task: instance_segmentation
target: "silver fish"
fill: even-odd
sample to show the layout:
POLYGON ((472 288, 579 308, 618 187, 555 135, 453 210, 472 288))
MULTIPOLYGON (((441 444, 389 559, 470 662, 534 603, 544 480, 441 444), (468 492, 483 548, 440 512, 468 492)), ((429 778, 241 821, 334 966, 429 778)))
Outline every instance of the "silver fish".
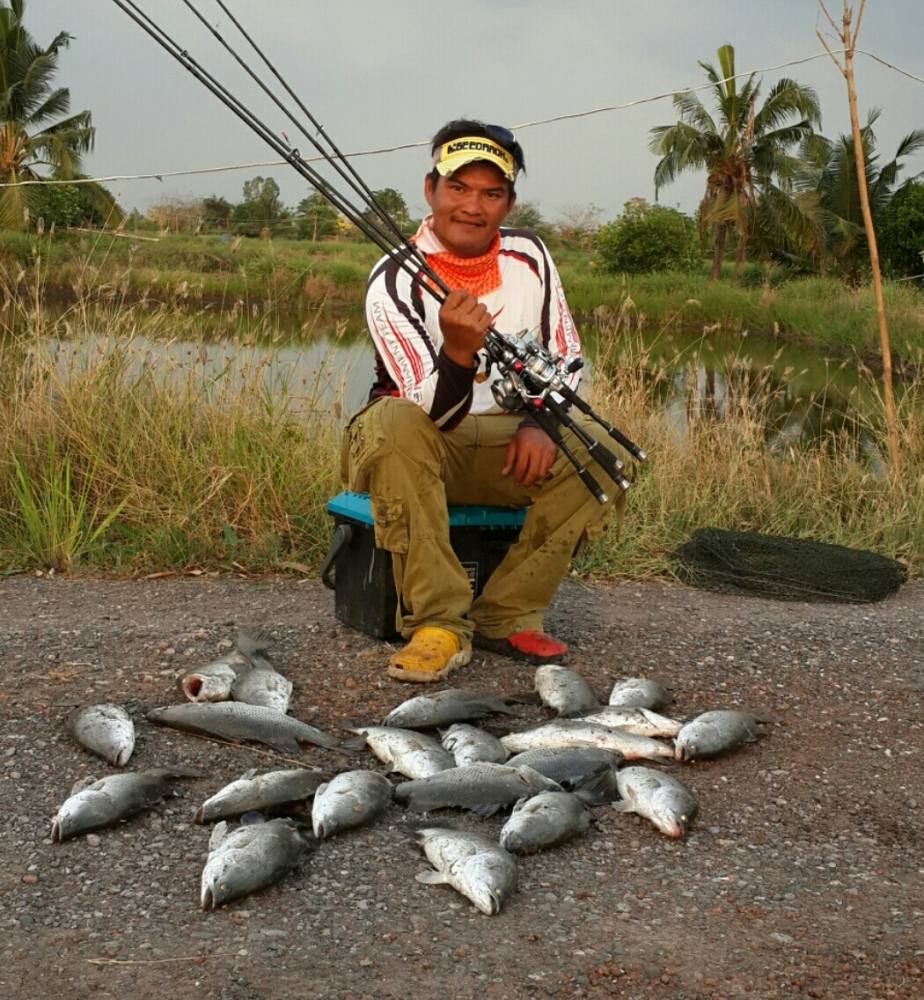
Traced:
POLYGON ((315 837, 321 840, 347 829, 362 825, 378 817, 393 799, 393 785, 382 773, 365 770, 355 770, 340 773, 317 790, 312 807, 312 824, 315 837))
POLYGON ((731 710, 714 710, 705 712, 683 726, 676 738, 675 745, 675 756, 677 760, 689 761, 698 758, 714 756, 737 748, 757 738, 757 720, 755 716, 745 712, 731 710))
POLYGON ((247 771, 238 779, 227 785, 203 803, 195 814, 195 822, 201 824, 223 819, 232 819, 252 811, 267 813, 283 809, 310 798, 327 779, 323 773, 299 768, 268 771, 262 775, 255 769, 247 771))
POLYGON ((479 762, 504 763, 507 759, 508 753, 497 737, 475 726, 463 723, 455 723, 442 736, 442 746, 453 754, 456 766, 460 767, 479 762))
POLYGON ((514 857, 492 840, 478 834, 443 828, 425 828, 417 831, 417 841, 436 871, 419 872, 415 877, 417 881, 427 884, 448 884, 471 901, 478 910, 488 915, 497 914, 516 887, 517 869, 514 857))
POLYGON ((636 734, 654 738, 661 737, 672 738, 678 734, 683 724, 679 721, 664 716, 645 708, 626 708, 619 706, 604 706, 598 710, 581 716, 583 721, 594 722, 614 728, 620 728, 636 734))
POLYGON ((172 790, 177 779, 203 777, 199 772, 186 768, 176 767, 115 774, 100 779, 88 778, 77 783, 52 820, 51 836, 52 842, 59 842, 79 834, 115 824, 150 808, 158 803, 172 790))
POLYGON ((506 701, 499 696, 451 688, 432 695, 417 696, 407 700, 391 711, 384 720, 383 725, 413 729, 422 728, 434 728, 456 722, 480 719, 495 713, 513 714, 506 701))
POLYGON ((365 742, 379 760, 388 765, 395 771, 411 779, 422 778, 455 766, 454 757, 434 739, 412 730, 390 727, 368 726, 350 730, 365 736, 365 742))
POLYGON ((466 808, 481 816, 491 816, 500 809, 545 790, 560 790, 560 785, 528 767, 513 768, 502 764, 479 763, 461 767, 455 767, 426 778, 408 781, 398 785, 395 791, 395 799, 413 811, 422 812, 451 807, 466 808))
POLYGON ((204 911, 212 910, 272 884, 280 879, 295 866, 312 845, 296 823, 288 819, 274 819, 269 821, 239 827, 228 833, 224 822, 218 824, 210 840, 210 851, 201 876, 200 906, 204 911))
POLYGON ((578 796, 564 791, 546 791, 517 803, 510 817, 500 832, 500 845, 512 853, 530 853, 559 845, 587 830, 591 820, 590 812, 578 796))
POLYGON ((657 682, 643 678, 629 678, 618 682, 614 686, 609 697, 609 704, 626 708, 640 708, 657 709, 667 704, 671 698, 670 693, 661 685, 657 682))
POLYGON ((293 688, 293 683, 276 671, 272 664, 264 658, 254 658, 252 668, 236 677, 231 689, 231 697, 236 701, 251 705, 274 709, 284 714, 288 711, 293 688))
POLYGON ((636 813, 648 819, 662 832, 672 838, 681 838, 685 836, 698 808, 698 803, 693 793, 684 783, 669 775, 651 768, 633 766, 624 768, 617 773, 617 782, 622 801, 613 803, 613 807, 619 811, 636 813))
POLYGON ((230 740, 244 740, 262 743, 286 753, 300 753, 300 743, 308 743, 334 750, 353 750, 362 744, 350 740, 342 741, 322 730, 275 710, 236 702, 222 702, 214 704, 185 704, 152 709, 147 714, 147 719, 155 723, 190 732, 207 734, 230 740))
POLYGON ((186 674, 180 680, 180 688, 188 701, 199 702, 223 701, 230 698, 235 680, 252 667, 252 657, 262 654, 269 648, 269 639, 262 633, 255 630, 242 630, 238 635, 234 649, 216 660, 186 674))
POLYGON ((619 751, 627 760, 640 759, 669 759, 673 757, 673 750, 670 746, 647 737, 639 736, 620 729, 612 728, 581 720, 558 719, 551 722, 501 737, 502 744, 511 752, 542 748, 586 746, 619 751))
POLYGON ((617 751, 580 746, 537 749, 523 752, 508 760, 508 766, 528 766, 557 782, 565 789, 577 792, 582 800, 592 805, 602 804, 617 799, 619 795, 616 784, 616 772, 624 760, 623 754, 617 751))
POLYGON ((109 703, 81 707, 69 715, 67 726, 70 733, 80 745, 115 766, 124 766, 132 755, 135 743, 135 732, 133 723, 127 712, 121 707, 109 703))
POLYGON ((560 715, 567 716, 579 714, 599 707, 600 703, 595 693, 586 680, 573 670, 558 665, 548 664, 536 668, 534 685, 544 705, 553 709, 560 715))

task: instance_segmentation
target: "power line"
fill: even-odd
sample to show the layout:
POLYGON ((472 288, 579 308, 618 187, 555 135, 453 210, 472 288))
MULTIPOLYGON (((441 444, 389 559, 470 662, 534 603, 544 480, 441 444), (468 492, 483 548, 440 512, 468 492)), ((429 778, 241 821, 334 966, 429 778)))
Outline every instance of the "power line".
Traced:
MULTIPOLYGON (((678 88, 619 104, 600 107, 512 125, 514 131, 605 113, 620 111, 672 97, 676 94, 693 94, 738 79, 807 63, 820 58, 827 58, 829 53, 823 51, 808 56, 769 66, 738 73, 718 81, 694 87, 678 88)), ((287 159, 172 171, 166 171, 129 175, 113 175, 69 180, 45 179, 0 183, 0 188, 49 184, 56 185, 102 183, 139 180, 163 180, 168 177, 193 176, 288 165, 287 159)), ((431 140, 425 139, 391 146, 362 150, 344 154, 347 159, 378 155, 429 146, 431 140)), ((871 52, 857 47, 855 51, 912 80, 924 84, 924 78, 893 64, 871 52)), ((301 158, 307 163, 322 162, 323 156, 301 158)), ((834 55, 845 53, 845 49, 831 50, 834 55)))

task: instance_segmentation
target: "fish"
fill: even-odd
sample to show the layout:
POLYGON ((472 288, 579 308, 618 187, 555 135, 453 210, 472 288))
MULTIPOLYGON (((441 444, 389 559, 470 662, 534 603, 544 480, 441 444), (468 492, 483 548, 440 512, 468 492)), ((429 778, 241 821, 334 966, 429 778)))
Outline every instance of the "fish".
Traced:
POLYGON ((279 818, 240 826, 229 832, 225 820, 217 824, 209 843, 209 854, 202 872, 200 888, 200 905, 203 910, 212 911, 230 902, 266 887, 278 881, 297 864, 312 846, 311 842, 302 827, 290 819, 279 818))
POLYGON ((619 706, 603 706, 599 710, 581 715, 582 721, 593 722, 615 728, 620 728, 636 734, 654 738, 661 737, 671 738, 677 735, 683 726, 682 722, 664 716, 645 708, 626 708, 619 706))
POLYGON ((235 701, 276 710, 284 714, 288 711, 293 690, 293 683, 276 671, 271 662, 262 658, 255 658, 251 668, 237 676, 231 688, 231 697, 235 701))
POLYGON ((69 715, 67 728, 78 744, 115 766, 122 767, 127 763, 133 753, 135 742, 135 730, 131 717, 122 707, 111 704, 98 704, 79 708, 69 715))
POLYGON ((315 794, 312 810, 312 823, 314 835, 318 840, 323 840, 335 834, 370 822, 379 816, 392 801, 393 787, 389 779, 379 772, 365 770, 343 771, 320 787, 315 794))
POLYGON ((502 744, 511 752, 519 752, 532 749, 559 747, 592 747, 620 751, 627 760, 640 759, 671 759, 674 755, 673 748, 664 743, 623 730, 581 720, 557 719, 556 720, 501 737, 502 744))
POLYGON ((577 795, 564 791, 547 791, 517 802, 511 815, 501 830, 499 840, 502 847, 510 852, 520 854, 531 853, 559 845, 586 831, 591 821, 591 815, 585 804, 577 795))
POLYGON ((713 710, 701 714, 682 727, 675 740, 675 758, 679 761, 690 761, 698 758, 715 756, 737 748, 748 742, 756 740, 758 719, 750 713, 732 710, 713 710))
POLYGON ((390 727, 367 726, 354 728, 350 731, 363 735, 366 743, 378 759, 395 771, 411 779, 423 778, 455 766, 454 757, 434 739, 412 730, 390 727))
POLYGON ((479 762, 504 763, 510 755, 497 737, 475 726, 463 723, 457 723, 450 726, 446 732, 442 734, 442 747, 452 753, 457 767, 479 762))
POLYGON ((587 804, 596 805, 611 801, 620 797, 616 785, 616 771, 625 759, 622 752, 592 747, 579 746, 575 747, 544 748, 525 751, 509 759, 508 766, 528 766, 557 782, 567 790, 576 791, 587 804))
POLYGON ((256 769, 248 770, 238 779, 227 785, 205 801, 196 812, 195 823, 202 824, 219 820, 236 818, 250 811, 269 813, 290 807, 311 797, 329 776, 319 772, 300 768, 274 770, 261 774, 256 769))
POLYGON ((362 741, 342 740, 318 728, 273 709, 233 702, 222 702, 213 704, 185 704, 156 708, 149 711, 146 717, 151 722, 185 731, 219 737, 223 739, 258 742, 287 753, 299 753, 301 743, 313 744, 330 750, 351 751, 360 748, 362 741))
POLYGON ((694 794, 684 783, 672 776, 651 768, 636 766, 631 766, 618 771, 617 782, 622 800, 612 804, 616 810, 623 812, 633 812, 650 820, 658 829, 669 837, 679 839, 685 836, 698 810, 698 804, 694 794))
POLYGON ((640 708, 657 709, 667 704, 671 699, 670 693, 658 682, 642 678, 629 678, 616 682, 609 697, 608 705, 629 708, 640 708))
POLYGON ((599 707, 600 703, 597 696, 586 680, 573 670, 555 664, 548 664, 536 668, 534 685, 544 705, 557 711, 559 715, 566 716, 576 715, 599 707))
POLYGON ((261 654, 269 648, 269 640, 264 634, 255 630, 241 630, 238 635, 234 649, 216 660, 194 670, 181 677, 179 683, 181 691, 189 701, 198 702, 224 701, 231 697, 232 688, 237 678, 251 668, 253 656, 261 654))
POLYGON ((488 915, 496 915, 517 886, 517 868, 515 858, 492 839, 479 834, 444 828, 424 828, 417 831, 417 842, 436 871, 419 872, 415 877, 417 881, 426 884, 447 884, 471 901, 479 911, 488 915))
POLYGON ((437 809, 453 807, 469 809, 479 815, 487 817, 523 798, 529 797, 545 790, 561 790, 559 785, 533 769, 526 767, 513 768, 506 765, 484 762, 445 770, 429 777, 400 783, 395 790, 395 800, 416 812, 427 812, 437 809))
POLYGON ((112 825, 153 807, 172 791, 178 779, 204 777, 201 773, 192 769, 179 766, 113 774, 98 780, 90 776, 76 783, 52 820, 51 835, 52 842, 60 842, 77 835, 112 825))
POLYGON ((497 713, 514 714, 507 701, 500 696, 451 688, 432 695, 420 695, 407 700, 391 711, 383 721, 383 725, 410 729, 434 728, 456 722, 476 720, 497 713))

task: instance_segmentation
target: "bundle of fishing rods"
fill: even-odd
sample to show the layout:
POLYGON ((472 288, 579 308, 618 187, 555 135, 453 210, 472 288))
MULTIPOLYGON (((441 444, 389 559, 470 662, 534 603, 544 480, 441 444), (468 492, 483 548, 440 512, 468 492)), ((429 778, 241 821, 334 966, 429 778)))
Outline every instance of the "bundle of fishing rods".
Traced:
MULTIPOLYGON (((214 0, 304 118, 300 118, 254 70, 190 0, 180 0, 225 49, 336 174, 349 192, 345 194, 315 169, 290 142, 286 132, 275 132, 214 76, 133 0, 112 0, 115 4, 307 181, 358 230, 416 280, 441 303, 451 290, 429 265, 425 255, 406 237, 356 170, 224 2, 214 0), (366 209, 361 209, 351 200, 355 196, 366 209)), ((500 376, 491 387, 498 405, 509 411, 525 411, 570 460, 584 485, 602 505, 610 499, 594 476, 564 439, 562 430, 567 428, 609 478, 624 492, 631 484, 624 474, 624 464, 601 442, 571 416, 572 406, 592 419, 637 461, 645 461, 645 451, 597 413, 565 380, 583 364, 579 357, 565 364, 536 342, 511 339, 490 326, 483 344, 489 365, 496 368, 500 376)))

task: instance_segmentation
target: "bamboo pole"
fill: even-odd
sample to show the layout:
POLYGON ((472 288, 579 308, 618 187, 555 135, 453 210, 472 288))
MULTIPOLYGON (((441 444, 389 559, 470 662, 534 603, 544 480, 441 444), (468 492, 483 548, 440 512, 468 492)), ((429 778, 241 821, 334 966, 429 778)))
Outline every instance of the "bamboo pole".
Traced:
POLYGON ((840 27, 829 13, 824 0, 819 0, 820 7, 842 45, 844 52, 844 63, 840 62, 827 44, 820 30, 816 29, 816 33, 830 56, 846 80, 861 209, 868 245, 877 315, 882 359, 884 400, 891 470, 894 476, 900 471, 900 456, 893 390, 891 350, 882 286, 882 280, 877 239, 869 202, 865 158, 859 121, 854 69, 855 49, 867 0, 860 0, 854 27, 853 10, 848 0, 843 0, 842 21, 840 27))

